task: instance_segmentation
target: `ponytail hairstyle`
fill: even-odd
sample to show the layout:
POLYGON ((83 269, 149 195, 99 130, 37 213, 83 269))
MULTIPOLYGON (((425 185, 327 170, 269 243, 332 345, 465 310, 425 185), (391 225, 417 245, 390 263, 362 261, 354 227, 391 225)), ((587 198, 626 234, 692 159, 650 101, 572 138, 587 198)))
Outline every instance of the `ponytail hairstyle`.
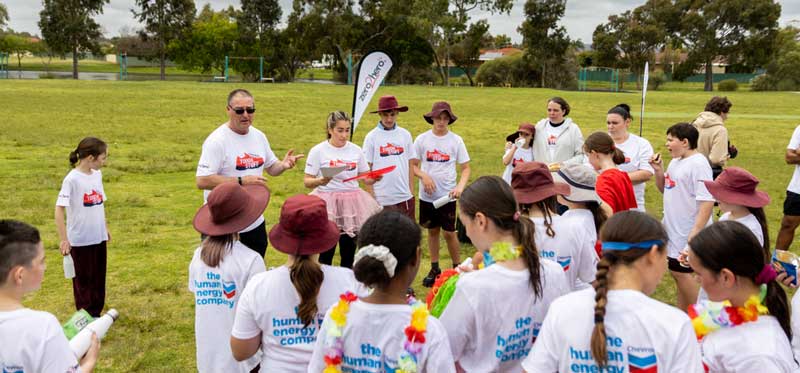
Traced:
POLYGON ((290 269, 290 279, 297 292, 301 299, 297 312, 298 318, 303 322, 303 328, 307 327, 312 323, 318 312, 317 297, 324 278, 324 274, 319 263, 311 259, 310 255, 296 255, 290 269))
POLYGON ((631 114, 630 113, 630 109, 631 109, 629 105, 624 103, 622 103, 610 109, 607 113, 608 114, 616 114, 621 116, 623 120, 623 121, 632 120, 633 118, 631 114))
MULTIPOLYGON (((398 261, 395 270, 395 277, 403 269, 410 265, 418 266, 416 259, 422 236, 420 227, 412 220, 402 213, 392 210, 384 210, 367 219, 360 229, 358 237, 358 247, 361 248, 368 245, 381 246, 388 248, 391 254, 398 261)), ((354 264, 353 271, 356 279, 368 287, 382 289, 387 287, 394 277, 390 276, 382 261, 373 257, 364 256, 354 264)))
POLYGON ((530 217, 532 207, 535 206, 540 210, 544 216, 544 224, 546 228, 546 234, 550 237, 555 237, 555 232, 552 226, 553 220, 553 215, 556 215, 557 207, 557 198, 555 195, 534 203, 519 204, 519 208, 522 215, 530 217))
POLYGON ((334 111, 328 114, 326 121, 326 131, 327 139, 330 139, 331 137, 329 130, 331 130, 335 128, 338 121, 344 121, 351 122, 351 119, 348 114, 342 111, 334 111))
MULTIPOLYGON (((758 279, 765 267, 771 265, 769 246, 761 246, 753 233, 744 225, 735 221, 729 220, 715 223, 699 232, 689 243, 693 256, 707 269, 713 273, 718 274, 724 269, 728 269, 739 278, 745 278, 760 286, 758 279)), ((792 338, 792 332, 790 324, 790 312, 786 294, 781 286, 774 278, 766 282, 767 289, 764 304, 768 309, 770 314, 776 318, 790 342, 792 338)))
MULTIPOLYGON (((630 265, 648 253, 650 248, 638 248, 634 247, 627 250, 611 250, 605 251, 597 266, 596 280, 594 286, 596 292, 595 299, 594 328, 591 338, 591 353, 598 365, 602 368, 607 366, 608 360, 606 333, 604 322, 606 311, 608 287, 608 274, 611 268, 620 265, 630 265)), ((637 211, 630 210, 613 214, 606 222, 601 230, 599 239, 603 242, 615 242, 636 243, 648 241, 660 241, 663 243, 657 248, 661 252, 665 251, 668 237, 663 227, 659 221, 647 214, 637 211)))
MULTIPOLYGON (((770 245, 768 229, 766 217, 763 207, 753 208, 755 207, 747 207, 748 211, 757 219, 761 227, 763 239, 763 247, 765 251, 770 252, 770 245)), ((800 310, 797 311, 800 312, 800 310)))
POLYGON ((608 219, 605 211, 601 208, 599 203, 595 201, 587 201, 583 203, 586 207, 592 214, 597 235, 599 237, 601 229, 608 219))
POLYGON ((623 152, 619 149, 616 146, 613 139, 605 132, 594 132, 585 140, 583 148, 585 153, 589 153, 592 151, 602 154, 611 155, 614 163, 618 165, 625 162, 625 157, 623 152))
POLYGON ((94 137, 86 137, 80 141, 76 149, 69 153, 69 162, 73 168, 80 161, 89 156, 97 157, 107 152, 107 144, 103 141, 94 137))
POLYGON ((201 259, 204 263, 210 267, 217 267, 222 262, 224 258, 232 249, 233 245, 238 239, 238 233, 232 233, 232 234, 213 236, 209 236, 202 242, 201 259))
MULTIPOLYGON (((517 203, 510 185, 498 176, 482 176, 475 181, 466 188, 459 199, 460 211, 472 218, 479 212, 486 216, 500 231, 511 232, 514 238, 523 248, 522 255, 527 265, 530 276, 530 284, 536 298, 541 297, 542 289, 540 269, 540 257, 534 241, 535 227, 531 220, 520 216, 517 209, 517 203)), ((542 200, 536 204, 543 204, 542 200)), ((549 210, 544 208, 545 214, 549 210)))

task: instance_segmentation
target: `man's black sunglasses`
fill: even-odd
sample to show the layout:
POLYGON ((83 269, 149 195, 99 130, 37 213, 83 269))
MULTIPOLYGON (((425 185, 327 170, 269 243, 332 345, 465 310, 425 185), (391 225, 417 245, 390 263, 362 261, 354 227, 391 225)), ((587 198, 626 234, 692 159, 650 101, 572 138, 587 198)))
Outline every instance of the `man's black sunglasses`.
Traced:
POLYGON ((240 108, 234 108, 230 106, 227 107, 230 109, 238 115, 240 115, 244 114, 245 110, 248 114, 253 114, 256 110, 256 108, 254 107, 240 108))

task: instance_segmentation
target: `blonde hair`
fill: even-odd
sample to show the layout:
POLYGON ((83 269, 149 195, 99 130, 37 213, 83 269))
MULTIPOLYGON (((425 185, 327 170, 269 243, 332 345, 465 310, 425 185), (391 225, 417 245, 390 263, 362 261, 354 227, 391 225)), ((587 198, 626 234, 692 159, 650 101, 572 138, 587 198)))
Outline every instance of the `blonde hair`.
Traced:
POLYGON ((326 122, 326 132, 328 140, 331 136, 328 130, 331 130, 335 128, 337 122, 344 121, 351 122, 351 119, 348 114, 342 111, 332 111, 328 116, 326 122))

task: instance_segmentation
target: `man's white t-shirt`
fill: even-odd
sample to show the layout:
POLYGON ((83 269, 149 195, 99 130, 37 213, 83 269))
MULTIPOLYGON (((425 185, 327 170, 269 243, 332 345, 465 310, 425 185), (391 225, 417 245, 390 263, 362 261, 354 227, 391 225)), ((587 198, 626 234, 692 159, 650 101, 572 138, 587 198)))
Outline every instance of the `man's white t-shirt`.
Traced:
MULTIPOLYGON (((712 180, 712 173, 711 168, 706 157, 698 152, 690 156, 671 160, 665 173, 663 200, 663 223, 669 238, 668 249, 668 257, 677 258, 680 252, 687 246, 688 236, 694 225, 699 210, 698 205, 702 202, 715 200, 705 187, 704 180, 712 180)), ((708 224, 712 223, 710 216, 708 224)))
MULTIPOLYGON (((264 168, 268 168, 278 161, 264 133, 254 127, 250 127, 247 134, 240 135, 229 128, 228 123, 224 123, 209 135, 203 143, 201 156, 197 167, 196 176, 200 177, 204 176, 217 175, 228 177, 241 177, 251 175, 263 176, 264 168)), ((249 226, 240 232, 247 232, 257 227, 265 221, 262 214, 249 226)), ((204 203, 206 202, 210 190, 204 190, 204 203)))
MULTIPOLYGON (((791 180, 787 188, 788 191, 798 194, 800 194, 800 164, 795 165, 795 169, 791 180)), ((791 139, 788 145, 787 149, 794 150, 800 150, 800 126, 797 126, 794 131, 792 135, 791 139)))
MULTIPOLYGON (((748 214, 738 219, 732 219, 746 226, 755 236, 758 240, 759 244, 763 246, 764 242, 763 230, 757 218, 752 214, 748 214)), ((729 211, 720 216, 719 221, 731 220, 729 211)))
POLYGON ((258 362, 254 360, 238 362, 234 359, 230 347, 229 338, 233 325, 237 304, 246 285, 256 274, 266 271, 262 256, 237 241, 217 267, 210 267, 201 260, 202 247, 196 249, 189 267, 188 290, 194 294, 195 312, 195 327, 197 366, 199 372, 249 372, 258 362))
POLYGON ((369 166, 360 147, 348 141, 343 147, 336 147, 332 145, 327 141, 325 141, 316 145, 310 150, 306 160, 305 173, 319 177, 323 176, 320 167, 333 167, 346 166, 346 169, 333 177, 329 184, 319 186, 315 189, 320 192, 342 192, 358 190, 359 186, 357 179, 346 182, 343 180, 354 177, 361 173, 369 171, 369 166))
POLYGON ((340 295, 348 291, 361 295, 365 292, 364 287, 358 283, 350 269, 321 265, 324 277, 317 299, 318 312, 313 322, 305 327, 296 314, 301 299, 290 279, 290 269, 284 265, 253 277, 240 300, 232 330, 229 334, 238 339, 249 339, 261 335, 261 372, 306 372, 325 312, 328 308, 337 303, 340 295))
POLYGON ((592 241, 584 225, 577 219, 567 218, 557 215, 552 215, 552 228, 555 233, 554 237, 548 236, 543 217, 530 217, 535 226, 535 243, 541 258, 558 263, 565 274, 571 290, 582 289, 595 280, 596 266, 599 260, 594 247, 596 240, 592 241))
POLYGON ((381 123, 366 135, 362 148, 367 162, 372 164, 372 169, 375 170, 391 166, 397 166, 395 170, 387 174, 379 181, 373 185, 376 200, 383 206, 393 205, 407 201, 413 197, 409 180, 409 161, 417 158, 411 134, 405 129, 395 124, 394 129, 388 130, 384 129, 381 123))
POLYGON ((4 372, 24 372, 71 373, 80 372, 79 364, 57 319, 50 313, 23 308, 11 311, 0 311, 0 369, 4 372))
POLYGON ((552 302, 558 297, 569 292, 569 286, 560 266, 554 262, 546 260, 540 260, 541 297, 536 298, 530 284, 530 277, 528 269, 517 271, 495 264, 483 269, 462 274, 457 281, 455 293, 439 318, 443 325, 449 338, 453 359, 467 372, 522 372, 520 362, 527 356, 538 335, 543 321, 552 302))
MULTIPOLYGON (((398 359, 404 350, 405 335, 404 330, 410 323, 412 310, 410 306, 398 304, 373 304, 358 300, 350 304, 346 322, 342 331, 343 351, 341 370, 345 372, 374 373, 393 372, 398 369, 398 359)), ((445 330, 436 318, 428 316, 424 343, 417 362, 419 372, 455 372, 455 366, 445 330)), ((307 372, 322 372, 325 368, 324 357, 326 352, 325 341, 331 321, 329 310, 327 311, 320 335, 316 342, 307 372)))
POLYGON ((418 136, 414 142, 415 152, 421 162, 421 170, 426 173, 433 179, 436 189, 433 194, 426 193, 421 178, 419 184, 419 197, 421 201, 432 202, 446 195, 457 186, 457 176, 456 165, 460 165, 470 161, 468 153, 462 138, 449 130, 444 136, 437 136, 430 130, 418 136))
POLYGON ((558 138, 564 131, 568 126, 566 117, 560 126, 554 127, 549 120, 545 127, 545 131, 548 149, 551 159, 554 159, 558 147, 557 142, 558 138))
POLYGON ((83 246, 94 245, 108 240, 104 209, 104 204, 107 198, 102 181, 102 173, 98 170, 92 170, 92 174, 88 175, 76 169, 72 169, 64 179, 55 205, 66 207, 67 219, 67 237, 71 246, 83 246))
MULTIPOLYGON (((702 373, 701 353, 691 321, 686 314, 675 308, 654 300, 636 290, 608 290, 607 303, 604 321, 607 345, 608 367, 604 372, 702 373)), ((537 340, 529 357, 521 365, 528 372, 552 373, 557 372, 600 372, 591 352, 591 338, 594 327, 595 290, 590 288, 564 296, 553 302, 537 340)))
MULTIPOLYGON (((514 154, 510 163, 506 167, 502 176, 503 180, 510 184, 511 180, 512 173, 517 164, 525 162, 530 162, 534 160, 533 149, 532 147, 528 148, 529 149, 518 148, 514 154)), ((505 152, 503 157, 505 157, 509 152, 514 151, 515 147, 513 147, 505 152)))
MULTIPOLYGON (((618 169, 627 173, 642 170, 654 174, 654 171, 649 162, 654 153, 652 145, 646 139, 630 133, 628 139, 622 143, 615 144, 616 147, 623 151, 625 158, 625 163, 618 165, 618 169)), ((636 183, 633 187, 637 203, 637 210, 645 213, 645 195, 646 183, 636 183)))
POLYGON ((709 372, 752 372, 793 373, 798 371, 798 367, 795 361, 790 342, 780 325, 775 317, 768 315, 760 315, 756 321, 744 323, 731 328, 722 328, 707 335, 701 342, 702 359, 709 372))

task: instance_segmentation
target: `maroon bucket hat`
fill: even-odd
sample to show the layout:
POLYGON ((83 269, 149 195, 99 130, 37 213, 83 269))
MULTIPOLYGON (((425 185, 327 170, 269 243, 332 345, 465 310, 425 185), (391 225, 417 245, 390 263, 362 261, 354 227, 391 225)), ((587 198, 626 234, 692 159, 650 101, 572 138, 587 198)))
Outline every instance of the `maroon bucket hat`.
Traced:
POLYGON ((240 185, 236 182, 226 182, 215 187, 208 196, 207 203, 198 210, 193 220, 194 229, 207 236, 219 236, 239 232, 254 222, 264 212, 270 197, 270 191, 263 185, 256 184, 240 185))
POLYGON ((530 123, 523 123, 521 124, 520 124, 517 131, 507 136, 506 139, 507 142, 514 142, 518 137, 520 132, 526 132, 530 134, 532 140, 535 135, 536 129, 535 131, 535 126, 530 123))
POLYGON ((434 103, 431 112, 423 115, 424 119, 430 124, 433 124, 433 118, 438 117, 442 112, 446 112, 449 116, 450 120, 448 124, 452 124, 458 119, 456 115, 454 115, 450 106, 447 102, 440 101, 434 103))
POLYGON ((380 97, 377 110, 370 112, 373 114, 385 111, 396 110, 400 112, 404 112, 408 111, 408 106, 400 106, 395 96, 388 95, 380 97))
POLYGON ((770 198, 767 193, 756 189, 759 182, 757 178, 744 169, 737 167, 728 167, 713 181, 704 181, 705 186, 715 199, 722 202, 745 206, 755 208, 764 207, 770 203, 770 198))
POLYGON ((335 223, 329 220, 325 201, 316 196, 300 194, 287 199, 281 209, 279 221, 269 232, 269 241, 278 251, 295 256, 317 254, 329 250, 338 242, 340 232, 335 223))
POLYGON ((518 203, 535 203, 555 195, 562 195, 566 196, 570 194, 570 189, 567 184, 559 183, 555 183, 547 165, 541 162, 533 161, 518 164, 513 170, 511 184, 516 199, 518 203))

